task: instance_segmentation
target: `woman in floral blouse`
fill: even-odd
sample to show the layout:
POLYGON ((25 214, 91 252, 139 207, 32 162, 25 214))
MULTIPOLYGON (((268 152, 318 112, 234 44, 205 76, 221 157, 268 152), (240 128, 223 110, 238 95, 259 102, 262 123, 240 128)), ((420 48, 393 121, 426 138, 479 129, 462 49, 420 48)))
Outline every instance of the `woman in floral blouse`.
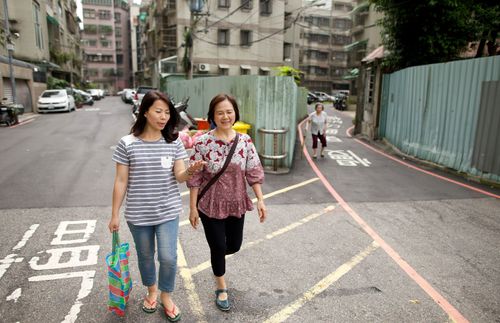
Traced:
POLYGON ((196 229, 201 219, 211 254, 211 263, 217 286, 215 301, 218 308, 227 312, 231 306, 228 298, 227 287, 224 277, 225 271, 225 256, 238 252, 242 243, 245 212, 253 210, 253 204, 247 193, 245 181, 251 186, 257 198, 257 207, 260 223, 264 222, 267 214, 261 187, 264 179, 263 169, 250 136, 240 133, 237 145, 228 167, 215 183, 211 186, 197 204, 198 193, 223 166, 227 156, 236 137, 236 133, 232 128, 233 124, 239 120, 239 112, 236 100, 231 96, 224 94, 219 94, 212 99, 209 106, 208 121, 214 123, 216 127, 196 140, 194 144, 194 152, 191 158, 191 162, 202 160, 206 162, 203 171, 196 174, 187 182, 190 192, 190 224, 196 229))

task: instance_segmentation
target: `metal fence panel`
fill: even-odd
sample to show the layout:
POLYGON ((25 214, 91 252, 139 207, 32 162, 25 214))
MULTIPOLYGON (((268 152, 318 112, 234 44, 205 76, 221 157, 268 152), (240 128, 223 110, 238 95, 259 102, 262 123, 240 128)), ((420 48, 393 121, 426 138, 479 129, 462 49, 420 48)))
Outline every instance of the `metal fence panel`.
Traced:
MULTIPOLYGON (((499 181, 500 173, 486 173, 479 171, 472 166, 472 156, 474 147, 477 143, 476 136, 480 111, 481 87, 484 81, 500 81, 500 56, 489 57, 407 68, 384 77, 383 90, 381 104, 381 135, 385 137, 403 152, 427 160, 464 172, 494 180, 499 181)), ((487 134, 482 137, 498 135, 491 131, 487 134)))
POLYGON ((478 125, 476 132, 474 148, 472 160, 472 166, 478 171, 485 173, 500 174, 500 81, 492 81, 490 82, 483 82, 482 88, 480 110, 478 125))

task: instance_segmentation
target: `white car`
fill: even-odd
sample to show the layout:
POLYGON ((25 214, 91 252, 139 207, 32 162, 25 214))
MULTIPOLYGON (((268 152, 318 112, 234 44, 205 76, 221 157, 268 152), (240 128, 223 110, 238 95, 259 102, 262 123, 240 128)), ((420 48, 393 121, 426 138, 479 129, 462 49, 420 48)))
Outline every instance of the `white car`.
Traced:
POLYGON ((66 89, 56 89, 52 90, 43 91, 38 100, 38 112, 48 112, 65 111, 70 112, 76 110, 76 107, 74 97, 68 93, 66 89))

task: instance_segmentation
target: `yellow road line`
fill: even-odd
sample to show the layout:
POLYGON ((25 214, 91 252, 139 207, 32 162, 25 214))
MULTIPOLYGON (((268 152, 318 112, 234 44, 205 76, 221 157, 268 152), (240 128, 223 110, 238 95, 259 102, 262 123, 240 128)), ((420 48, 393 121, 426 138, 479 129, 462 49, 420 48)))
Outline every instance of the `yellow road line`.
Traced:
POLYGON ((179 238, 177 241, 177 247, 178 263, 179 273, 184 282, 184 285, 187 291, 188 297, 188 301, 193 315, 197 318, 197 322, 202 322, 206 323, 205 314, 199 298, 197 292, 196 294, 196 289, 190 269, 188 267, 186 259, 179 238))
MULTIPOLYGON (((276 195, 281 194, 294 189, 307 185, 320 179, 316 177, 294 185, 275 191, 270 193, 263 196, 265 200, 266 199, 276 195)), ((181 227, 189 224, 189 220, 184 220, 179 223, 180 228, 181 227)), ((189 194, 189 190, 181 193, 181 197, 189 194)), ((253 200, 252 198, 252 202, 256 204, 257 200, 255 197, 253 200)))
MULTIPOLYGON (((266 240, 269 240, 278 236, 294 229, 312 220, 335 209, 335 205, 331 205, 318 212, 310 215, 296 222, 292 223, 287 226, 280 229, 269 234, 264 238, 259 239, 248 243, 242 246, 241 250, 247 249, 256 245, 266 240)), ((206 261, 191 269, 191 274, 194 275, 200 272, 209 268, 210 266, 210 261, 206 261)), ((226 259, 230 258, 233 255, 227 255, 226 259)))
POLYGON ((289 304, 283 309, 269 318, 263 323, 273 323, 282 322, 286 320, 301 307, 328 288, 331 285, 352 269, 370 254, 380 246, 375 241, 361 252, 342 265, 336 270, 327 276, 306 292, 297 300, 289 304))

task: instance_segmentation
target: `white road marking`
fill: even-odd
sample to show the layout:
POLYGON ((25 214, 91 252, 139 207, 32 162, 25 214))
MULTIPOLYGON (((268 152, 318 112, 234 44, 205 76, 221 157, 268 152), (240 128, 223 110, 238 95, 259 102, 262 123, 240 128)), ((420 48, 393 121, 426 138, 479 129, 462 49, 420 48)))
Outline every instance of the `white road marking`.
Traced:
POLYGON ((95 230, 96 224, 96 220, 84 220, 82 221, 62 221, 59 225, 55 232, 56 237, 52 240, 51 245, 59 245, 70 244, 83 243, 87 242, 91 235, 95 230), (62 239, 64 235, 70 235, 79 234, 82 233, 83 237, 79 239, 67 240, 62 239), (73 225, 81 225, 82 224, 86 225, 81 229, 68 229, 68 226, 73 225))
MULTIPOLYGON (((82 266, 88 266, 97 264, 99 245, 91 245, 89 246, 73 247, 65 248, 51 249, 44 251, 49 254, 51 254, 46 264, 40 265, 39 263, 38 265, 39 257, 33 257, 29 262, 32 269, 37 270, 45 270, 65 268, 70 268, 82 266), (70 259, 65 262, 59 262, 65 253, 70 253, 70 259), (82 252, 87 252, 87 259, 83 260, 80 259, 82 252)), ((39 254, 44 252, 42 250, 39 254)))
POLYGON ((18 300, 22 293, 22 292, 21 288, 17 288, 13 293, 10 294, 12 295, 7 296, 6 301, 10 301, 13 300, 16 304, 18 300))
POLYGON ((24 233, 23 237, 18 243, 12 250, 15 250, 20 249, 25 246, 28 240, 29 240, 36 230, 38 228, 39 224, 35 224, 31 225, 29 230, 24 233))

